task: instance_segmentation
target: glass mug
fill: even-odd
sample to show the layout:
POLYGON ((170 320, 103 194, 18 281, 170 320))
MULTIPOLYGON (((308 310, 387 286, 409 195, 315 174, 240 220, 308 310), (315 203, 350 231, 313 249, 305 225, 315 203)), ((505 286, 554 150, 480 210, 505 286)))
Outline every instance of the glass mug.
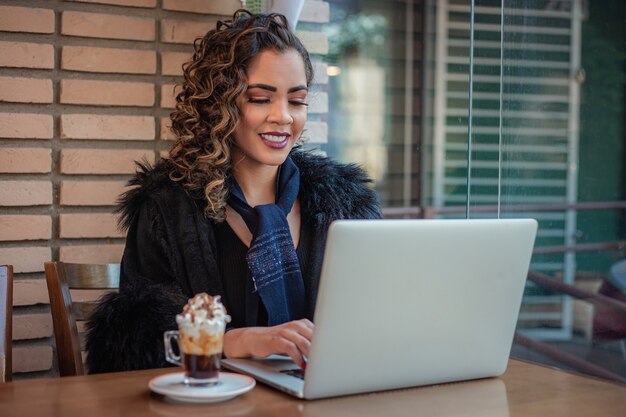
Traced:
POLYGON ((204 333, 204 337, 194 338, 178 330, 173 330, 164 332, 164 341, 166 360, 171 363, 180 366, 184 367, 184 377, 183 384, 191 386, 206 386, 218 384, 223 342, 223 331, 210 336, 204 333), (180 353, 178 356, 172 349, 172 339, 175 339, 179 348, 180 353))

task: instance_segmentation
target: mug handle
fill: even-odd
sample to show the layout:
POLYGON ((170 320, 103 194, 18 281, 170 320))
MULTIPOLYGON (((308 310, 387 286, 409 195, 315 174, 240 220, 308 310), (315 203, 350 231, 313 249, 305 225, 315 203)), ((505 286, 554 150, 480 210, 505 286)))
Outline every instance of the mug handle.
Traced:
POLYGON ((172 338, 176 339, 180 351, 180 336, 178 330, 173 330, 171 331, 166 331, 164 334, 164 344, 165 350, 166 360, 171 363, 179 366, 183 366, 181 359, 181 355, 176 355, 172 349, 171 340, 172 338))

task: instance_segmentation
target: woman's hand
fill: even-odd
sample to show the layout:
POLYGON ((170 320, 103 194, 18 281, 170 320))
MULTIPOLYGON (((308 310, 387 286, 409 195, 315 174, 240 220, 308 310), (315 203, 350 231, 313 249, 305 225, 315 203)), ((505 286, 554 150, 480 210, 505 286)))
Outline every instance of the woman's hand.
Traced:
POLYGON ((237 358, 253 356, 266 357, 272 354, 280 354, 289 356, 299 366, 304 367, 304 357, 309 355, 309 351, 314 329, 313 323, 307 319, 302 319, 271 327, 253 327, 229 330, 224 336, 224 355, 229 358, 237 358))

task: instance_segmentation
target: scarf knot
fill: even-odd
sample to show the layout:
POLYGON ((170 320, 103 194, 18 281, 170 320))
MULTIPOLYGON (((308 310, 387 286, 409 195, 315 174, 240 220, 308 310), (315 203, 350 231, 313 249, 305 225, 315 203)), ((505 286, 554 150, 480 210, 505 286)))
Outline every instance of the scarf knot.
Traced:
POLYGON ((289 156, 279 168, 277 179, 275 204, 267 204, 250 207, 234 177, 230 179, 228 204, 242 217, 253 236, 246 258, 255 289, 258 293, 268 313, 268 325, 272 326, 303 317, 305 297, 304 285, 298 259, 287 219, 299 191, 299 170, 289 156))

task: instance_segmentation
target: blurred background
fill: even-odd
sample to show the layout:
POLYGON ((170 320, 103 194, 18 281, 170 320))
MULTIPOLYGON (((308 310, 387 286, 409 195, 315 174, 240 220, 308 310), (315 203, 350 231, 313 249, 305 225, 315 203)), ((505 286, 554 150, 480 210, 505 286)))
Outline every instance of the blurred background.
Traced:
POLYGON ((374 177, 388 216, 439 218, 535 217, 540 225, 512 355, 624 382, 626 375, 626 253, 625 114, 625 32, 626 5, 623 1, 485 0, 364 1, 330 0, 330 22, 325 29, 329 37, 329 144, 323 148, 333 157, 363 164, 374 177))

